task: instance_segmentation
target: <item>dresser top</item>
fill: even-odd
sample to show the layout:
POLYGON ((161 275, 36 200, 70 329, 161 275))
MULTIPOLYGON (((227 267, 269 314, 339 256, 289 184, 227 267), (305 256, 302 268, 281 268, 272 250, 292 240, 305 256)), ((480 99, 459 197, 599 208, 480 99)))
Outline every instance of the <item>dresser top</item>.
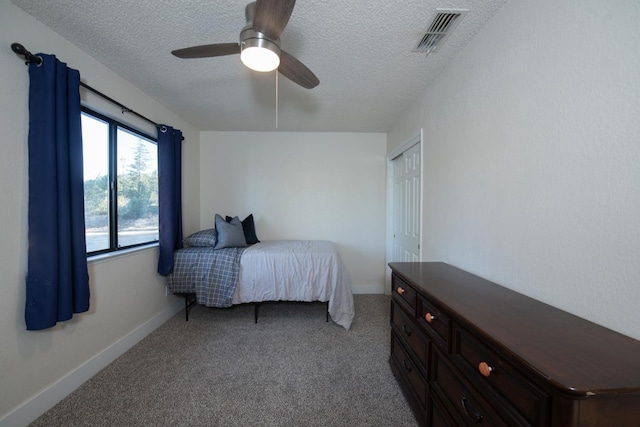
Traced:
POLYGON ((483 339, 527 366, 563 392, 582 396, 633 391, 640 393, 640 342, 621 334, 444 263, 408 263, 389 263, 392 270, 448 314, 463 327, 481 335, 483 339))

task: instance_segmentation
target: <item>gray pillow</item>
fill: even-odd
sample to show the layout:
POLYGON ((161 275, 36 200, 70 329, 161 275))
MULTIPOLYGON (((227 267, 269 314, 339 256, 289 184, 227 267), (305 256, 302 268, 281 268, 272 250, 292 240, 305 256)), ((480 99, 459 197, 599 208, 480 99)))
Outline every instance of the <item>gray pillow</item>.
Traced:
POLYGON ((214 249, 218 249, 234 247, 244 247, 248 246, 246 242, 242 225, 240 219, 236 215, 230 222, 226 222, 224 218, 217 213, 215 216, 215 228, 217 232, 217 243, 214 249))
POLYGON ((199 231, 189 236, 184 240, 184 244, 190 247, 215 247, 217 242, 217 233, 215 228, 213 229, 208 229, 199 231))

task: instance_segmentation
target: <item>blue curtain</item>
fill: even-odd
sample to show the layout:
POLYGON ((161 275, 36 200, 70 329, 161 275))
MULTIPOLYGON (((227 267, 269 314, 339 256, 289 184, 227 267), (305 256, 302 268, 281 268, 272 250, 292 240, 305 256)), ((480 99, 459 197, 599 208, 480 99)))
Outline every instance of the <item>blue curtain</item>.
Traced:
POLYGON ((80 97, 79 90, 80 76, 78 71, 71 69, 51 55, 40 54, 42 65, 30 64, 29 121, 28 152, 29 164, 28 235, 29 241, 25 317, 27 330, 38 330, 53 327, 58 322, 70 319, 74 313, 86 312, 89 308, 89 278, 87 266, 84 214, 82 135, 80 97))
POLYGON ((173 272, 174 250, 182 248, 181 165, 182 132, 169 126, 159 125, 158 133, 159 213, 159 251, 158 274, 167 275, 173 272))

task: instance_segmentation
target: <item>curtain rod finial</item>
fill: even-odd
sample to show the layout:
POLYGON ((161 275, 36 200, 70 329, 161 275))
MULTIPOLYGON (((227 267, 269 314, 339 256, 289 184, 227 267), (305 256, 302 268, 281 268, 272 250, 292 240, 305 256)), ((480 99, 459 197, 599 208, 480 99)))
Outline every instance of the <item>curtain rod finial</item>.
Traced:
POLYGON ((13 52, 24 57, 27 65, 31 62, 35 62, 39 66, 42 62, 42 58, 34 55, 30 52, 22 45, 18 43, 12 43, 11 48, 13 52))
POLYGON ((25 56, 30 53, 24 47, 24 46, 18 43, 12 43, 11 46, 12 51, 16 53, 17 54, 25 56))

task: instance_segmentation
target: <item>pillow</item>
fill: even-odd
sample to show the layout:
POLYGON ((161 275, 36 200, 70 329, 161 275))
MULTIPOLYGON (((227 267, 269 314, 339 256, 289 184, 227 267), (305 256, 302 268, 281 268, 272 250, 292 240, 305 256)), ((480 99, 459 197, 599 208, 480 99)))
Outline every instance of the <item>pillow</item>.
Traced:
MULTIPOLYGON (((252 214, 248 215, 242 222, 242 226, 246 242, 249 245, 255 244, 260 242, 257 237, 255 229, 254 218, 252 214)), ((230 222, 232 218, 229 216, 225 217, 226 222, 230 222)))
POLYGON ((241 222, 237 216, 233 218, 228 222, 217 213, 215 216, 215 227, 217 231, 217 243, 215 247, 217 249, 236 247, 245 247, 247 246, 241 222))
POLYGON ((190 247, 212 247, 216 246, 217 240, 217 233, 215 228, 213 229, 208 229, 199 231, 189 236, 184 240, 184 244, 190 247))

